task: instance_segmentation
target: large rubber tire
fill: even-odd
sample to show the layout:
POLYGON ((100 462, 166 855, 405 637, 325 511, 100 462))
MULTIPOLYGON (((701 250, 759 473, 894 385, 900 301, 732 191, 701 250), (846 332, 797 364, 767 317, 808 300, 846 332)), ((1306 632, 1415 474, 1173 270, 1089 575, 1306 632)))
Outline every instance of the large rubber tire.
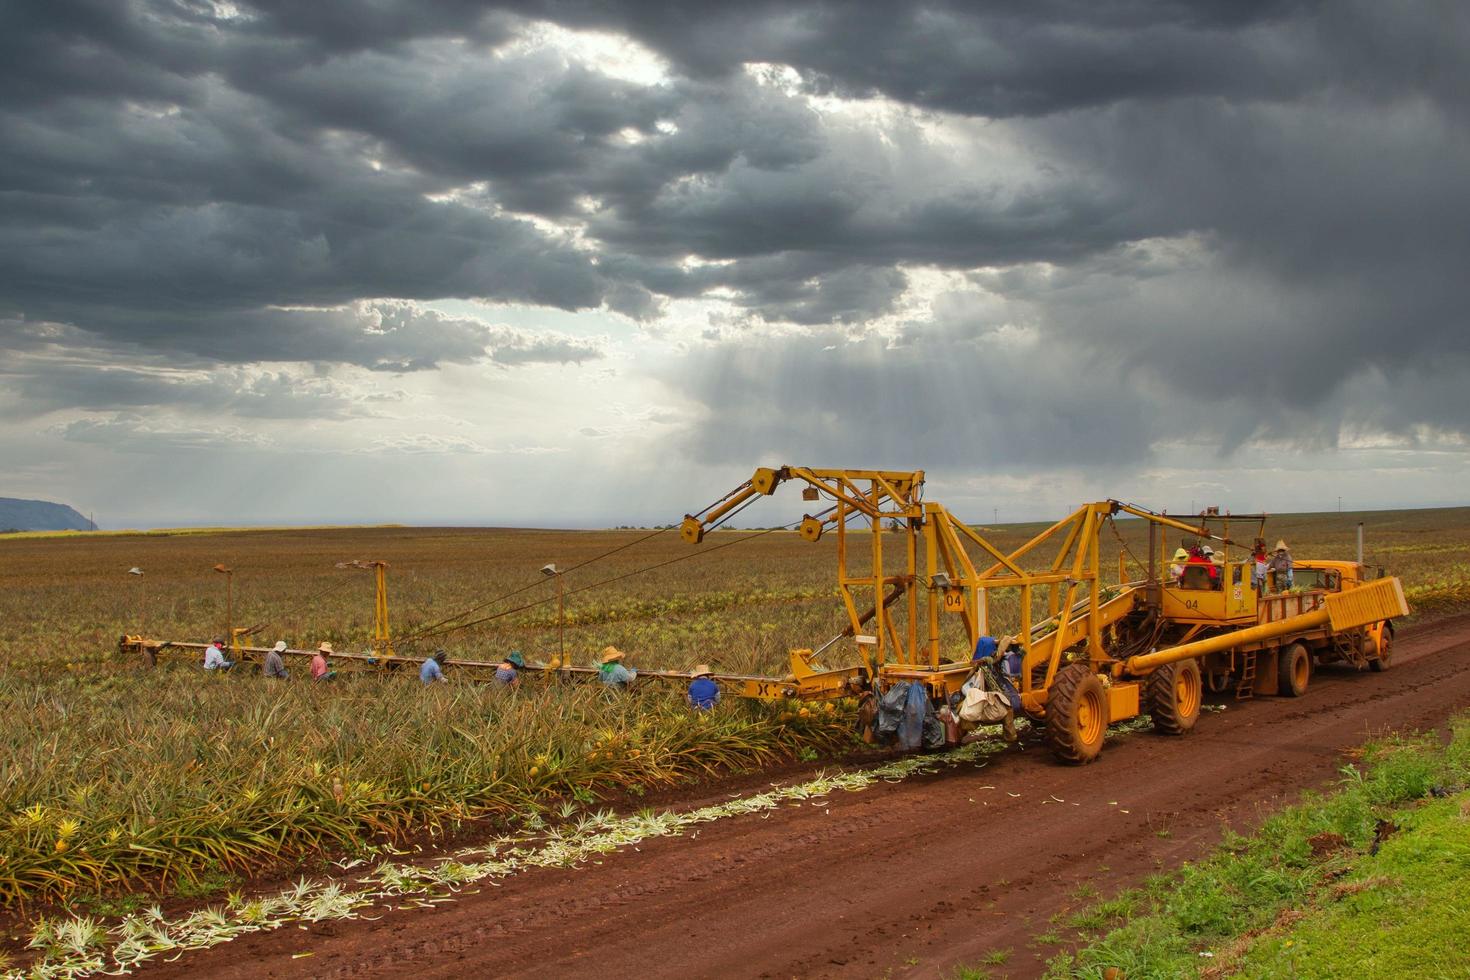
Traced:
POLYGON ((1369 666, 1372 671, 1379 672, 1385 671, 1391 666, 1392 650, 1392 640, 1393 636, 1391 626, 1385 625, 1380 636, 1381 649, 1369 661, 1369 666))
POLYGON ((1148 677, 1145 684, 1146 709, 1151 717, 1154 732, 1167 735, 1181 735, 1191 730, 1200 716, 1203 698, 1203 685, 1198 661, 1193 659, 1167 664, 1154 670, 1148 677))
POLYGON ((1278 684, 1277 695, 1285 697, 1299 697, 1306 693, 1311 675, 1311 655, 1302 643, 1294 643, 1280 651, 1278 658, 1278 684))
POLYGON ((1108 695, 1100 679, 1088 664, 1078 663, 1063 667, 1054 678, 1047 701, 1046 738, 1053 752, 1061 761, 1072 764, 1084 764, 1094 761, 1101 752, 1108 723, 1108 695))

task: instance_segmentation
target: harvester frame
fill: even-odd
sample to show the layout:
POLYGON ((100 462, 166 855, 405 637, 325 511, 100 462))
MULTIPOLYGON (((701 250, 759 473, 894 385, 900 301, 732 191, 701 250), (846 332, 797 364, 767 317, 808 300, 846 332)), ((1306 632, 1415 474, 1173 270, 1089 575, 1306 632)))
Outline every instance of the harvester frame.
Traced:
POLYGON ((837 537, 838 586, 850 626, 822 648, 792 650, 790 675, 782 684, 750 681, 739 692, 747 697, 833 699, 903 683, 922 683, 935 704, 946 704, 975 670, 967 654, 991 631, 993 591, 1018 589, 1020 618, 1013 639, 1022 656, 1014 682, 1024 714, 1044 725, 1055 753, 1067 762, 1086 762, 1098 757, 1107 725, 1148 712, 1158 730, 1178 734, 1193 728, 1203 704, 1204 676, 1235 678, 1238 693, 1304 693, 1314 657, 1387 667, 1392 618, 1408 612, 1397 578, 1366 579, 1354 565, 1351 588, 1259 596, 1246 561, 1230 561, 1228 521, 1264 521, 1266 515, 1201 514, 1196 525, 1112 499, 1085 504, 1014 550, 1004 551, 937 502, 923 500, 924 472, 765 467, 704 511, 685 516, 680 534, 690 544, 758 496, 770 496, 785 481, 804 482, 804 499, 833 501, 829 510, 802 518, 800 535, 814 543, 831 530, 837 537), (1148 522, 1149 544, 1141 578, 1128 581, 1122 555, 1116 586, 1103 584, 1101 531, 1120 513, 1148 522), (1222 543, 1222 562, 1208 571, 1206 588, 1185 588, 1165 572, 1165 528, 1222 543), (942 657, 940 610, 960 616, 969 643, 960 663, 942 657), (816 660, 843 636, 856 639, 859 665, 824 670, 816 660), (868 573, 852 572, 849 524, 864 523, 871 532, 868 573), (901 534, 902 570, 885 569, 885 539, 892 530, 901 534), (982 569, 972 558, 967 542, 993 561, 982 569), (901 625, 888 609, 901 600, 908 613, 901 625), (1033 622, 1037 595, 1045 597, 1045 616, 1033 622), (871 594, 871 605, 860 614, 862 591, 871 594), (1021 567, 1040 556, 1042 570, 1021 567))

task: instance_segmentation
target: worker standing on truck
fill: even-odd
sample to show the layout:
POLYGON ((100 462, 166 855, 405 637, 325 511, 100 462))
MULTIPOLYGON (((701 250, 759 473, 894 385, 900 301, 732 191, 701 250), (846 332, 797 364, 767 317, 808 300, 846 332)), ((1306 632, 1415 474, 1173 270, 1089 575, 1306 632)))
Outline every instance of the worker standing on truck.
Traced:
POLYGON ((271 650, 266 653, 262 672, 264 677, 283 680, 289 678, 281 655, 287 648, 286 641, 278 641, 271 650))
POLYGON ((599 664, 599 678, 603 684, 612 689, 626 689, 636 677, 637 671, 621 664, 625 654, 613 646, 608 646, 602 652, 599 664))
POLYGON ((498 685, 510 687, 518 687, 520 682, 520 671, 525 666, 523 658, 519 651, 512 651, 498 666, 494 675, 494 680, 498 685))
POLYGON ((717 683, 712 680, 712 669, 707 665, 701 664, 694 667, 690 675, 692 679, 686 695, 686 700, 695 710, 710 710, 719 702, 721 693, 717 683))
POLYGON ((1285 539, 1279 539, 1275 546, 1274 553, 1268 563, 1268 571, 1275 574, 1278 591, 1284 592, 1290 590, 1293 586, 1293 561, 1285 539))
POLYGON ((1264 594, 1266 587, 1266 582, 1269 559, 1266 549, 1264 538, 1257 538, 1254 544, 1252 574, 1252 587, 1259 594, 1264 594))
POLYGON ((204 670, 228 670, 235 664, 231 661, 227 660, 224 655, 224 639, 217 638, 212 641, 205 654, 203 664, 204 670))

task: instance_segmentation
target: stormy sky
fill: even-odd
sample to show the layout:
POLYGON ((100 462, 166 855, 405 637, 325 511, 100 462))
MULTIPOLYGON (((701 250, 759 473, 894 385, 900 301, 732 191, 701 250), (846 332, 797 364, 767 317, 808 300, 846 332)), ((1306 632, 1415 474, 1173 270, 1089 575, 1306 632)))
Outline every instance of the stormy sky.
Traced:
MULTIPOLYGON (((13 0, 0 18, 0 495, 55 498, 95 512, 102 526, 374 521, 591 526, 676 520, 767 463, 927 469, 930 495, 979 520, 1053 518, 1082 500, 1116 496, 1175 511, 1205 504, 1278 511, 1465 503, 1470 464, 1470 4, 1443 2, 1228 2, 762 3, 396 0, 13 0)), ((752 523, 783 523, 802 511, 793 499, 750 514, 752 523)))

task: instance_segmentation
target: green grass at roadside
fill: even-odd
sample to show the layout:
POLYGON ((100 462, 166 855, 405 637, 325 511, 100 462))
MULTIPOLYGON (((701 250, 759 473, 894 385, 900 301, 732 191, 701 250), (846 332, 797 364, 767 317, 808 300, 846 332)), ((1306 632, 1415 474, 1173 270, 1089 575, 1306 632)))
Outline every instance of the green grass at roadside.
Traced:
POLYGON ((1248 977, 1445 977, 1470 975, 1470 949, 1465 945, 1470 926, 1470 793, 1436 801, 1402 817, 1401 832, 1387 839, 1379 853, 1330 887, 1324 901, 1283 932, 1263 935, 1241 960, 1240 975, 1248 977))
POLYGON ((1462 940, 1470 931, 1470 792, 1470 716, 1455 718, 1448 745, 1429 735, 1395 737, 1364 747, 1360 766, 1346 767, 1340 788, 1327 795, 1307 794, 1302 802, 1268 819, 1252 837, 1230 834, 1208 859, 1150 879, 1145 885, 1089 907, 1073 919, 1077 928, 1107 931, 1081 934, 1082 947, 1052 959, 1047 976, 1152 978, 1203 977, 1470 976, 1470 950, 1462 940))

